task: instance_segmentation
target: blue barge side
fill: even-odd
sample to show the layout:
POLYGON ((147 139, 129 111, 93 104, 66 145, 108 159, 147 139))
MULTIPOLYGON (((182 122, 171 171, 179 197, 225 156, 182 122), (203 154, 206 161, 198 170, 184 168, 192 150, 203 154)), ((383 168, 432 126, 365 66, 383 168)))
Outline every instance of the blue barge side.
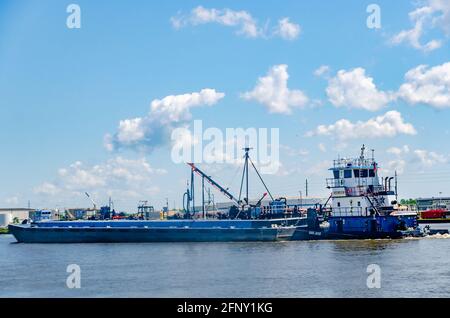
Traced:
POLYGON ((94 221, 66 222, 62 221, 48 222, 39 222, 31 224, 17 225, 10 225, 9 229, 19 243, 122 243, 145 242, 232 242, 255 241, 268 241, 291 240, 297 227, 290 225, 281 225, 282 220, 181 220, 174 221, 94 221))

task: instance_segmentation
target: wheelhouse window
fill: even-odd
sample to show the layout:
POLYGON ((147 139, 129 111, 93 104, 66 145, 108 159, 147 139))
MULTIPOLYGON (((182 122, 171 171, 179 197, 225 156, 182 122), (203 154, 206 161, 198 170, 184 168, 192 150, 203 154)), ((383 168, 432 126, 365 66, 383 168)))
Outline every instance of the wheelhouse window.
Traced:
POLYGON ((351 178, 352 176, 352 170, 345 170, 344 173, 344 178, 351 178))
POLYGON ((360 172, 360 178, 367 178, 368 176, 368 170, 366 169, 361 169, 360 172))
POLYGON ((333 170, 334 179, 339 179, 339 170, 333 170))
POLYGON ((360 170, 358 169, 354 169, 354 176, 355 178, 359 178, 360 176, 360 170))
POLYGON ((375 177, 375 173, 374 169, 370 169, 369 172, 369 177, 375 177))

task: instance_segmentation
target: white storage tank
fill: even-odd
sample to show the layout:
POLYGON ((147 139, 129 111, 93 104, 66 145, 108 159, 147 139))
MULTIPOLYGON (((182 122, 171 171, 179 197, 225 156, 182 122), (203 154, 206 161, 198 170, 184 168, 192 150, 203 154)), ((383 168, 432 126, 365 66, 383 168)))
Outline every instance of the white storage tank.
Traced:
POLYGON ((7 212, 3 212, 1 213, 0 214, 0 227, 3 228, 7 227, 10 223, 12 223, 11 213, 7 212))

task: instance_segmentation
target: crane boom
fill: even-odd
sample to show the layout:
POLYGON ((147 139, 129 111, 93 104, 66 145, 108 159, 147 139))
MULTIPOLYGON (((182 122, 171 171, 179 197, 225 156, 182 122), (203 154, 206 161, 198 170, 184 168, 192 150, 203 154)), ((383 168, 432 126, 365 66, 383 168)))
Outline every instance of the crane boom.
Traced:
POLYGON ((93 205, 95 211, 97 209, 97 205, 94 201, 89 194, 90 193, 85 192, 85 194, 89 199, 92 203, 93 205))
POLYGON ((206 179, 208 183, 209 183, 217 189, 229 199, 235 202, 239 205, 241 205, 241 202, 236 198, 233 195, 220 185, 198 168, 196 167, 194 163, 187 163, 190 167, 191 165, 192 171, 193 171, 202 177, 206 179))

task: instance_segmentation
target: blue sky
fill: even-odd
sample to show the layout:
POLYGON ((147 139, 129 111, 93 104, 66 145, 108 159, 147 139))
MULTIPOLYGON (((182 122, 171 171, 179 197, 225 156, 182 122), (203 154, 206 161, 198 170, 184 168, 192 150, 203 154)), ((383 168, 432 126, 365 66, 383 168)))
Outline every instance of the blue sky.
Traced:
MULTIPOLYGON (((399 170, 400 197, 450 195, 450 150, 446 147, 450 132, 448 124, 450 108, 449 39, 449 2, 444 0, 416 1, 333 1, 317 3, 310 1, 168 1, 164 3, 149 1, 4 1, 0 1, 0 122, 1 166, 0 206, 26 206, 29 199, 35 207, 89 206, 83 191, 91 192, 100 205, 111 195, 119 209, 133 210, 139 200, 148 200, 157 207, 163 206, 166 198, 179 207, 189 170, 183 165, 173 163, 170 156, 171 144, 163 142, 151 148, 121 147, 112 150, 105 147, 105 135, 118 136, 120 121, 148 116, 152 100, 183 94, 191 94, 207 88, 226 94, 212 105, 187 108, 188 118, 181 123, 188 126, 194 119, 202 119, 204 127, 263 127, 280 129, 280 143, 285 146, 280 150, 281 172, 266 177, 272 191, 278 195, 296 196, 308 177, 311 196, 326 196, 325 181, 328 162, 336 157, 357 155, 362 142, 374 149, 386 174, 399 170), (253 91, 260 77, 268 77, 273 67, 286 65, 288 91, 300 91, 308 98, 307 102, 284 100, 290 113, 279 112, 267 104, 271 97, 255 95, 248 99, 241 98, 243 93, 253 91), (381 10, 381 29, 371 29, 366 26, 367 5, 377 3, 381 10), (79 5, 81 12, 81 29, 70 29, 66 26, 67 6, 72 3, 79 5), (277 25, 283 17, 300 30, 289 38, 277 34, 277 25), (222 21, 224 12, 235 13, 244 11, 251 20, 238 18, 230 26, 222 21), (241 32, 242 20, 261 28, 261 34, 251 35, 241 32), (207 13, 216 12, 214 19, 199 21, 193 10, 200 6, 207 13), (331 125, 342 119, 359 126, 339 128, 331 125), (427 13, 414 19, 408 14, 427 7, 427 13), (424 45, 432 40, 439 41, 439 47, 427 50, 424 45), (429 65, 406 78, 405 74, 420 65, 429 65), (401 31, 415 30, 409 37, 398 37, 401 31), (327 71, 318 76, 313 73, 322 65, 327 71), (181 27, 174 27, 173 16, 183 22, 181 27), (420 25, 419 46, 413 41, 420 25), (383 126, 374 127, 372 119, 378 118, 383 126), (392 119, 385 114, 393 111, 400 115, 392 119), (325 131, 316 129, 323 124, 325 131)), ((211 167, 214 177, 238 191, 237 166, 211 167)), ((256 181, 251 194, 258 198, 263 191, 256 181)), ((181 124, 176 122, 159 127, 171 128, 181 124)))

